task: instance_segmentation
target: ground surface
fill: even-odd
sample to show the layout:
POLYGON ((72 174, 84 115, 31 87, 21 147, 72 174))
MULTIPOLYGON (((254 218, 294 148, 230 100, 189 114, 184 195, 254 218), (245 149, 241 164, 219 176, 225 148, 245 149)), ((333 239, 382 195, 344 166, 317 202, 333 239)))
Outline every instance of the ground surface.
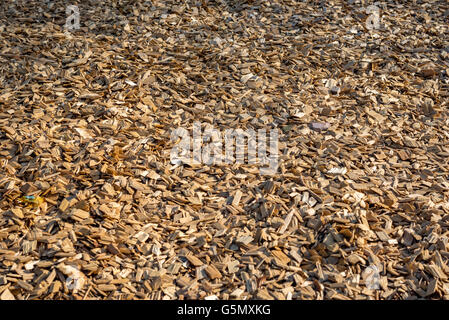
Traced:
POLYGON ((372 3, 356 1, 116 1, 69 1, 1 1, 0 14, 0 299, 386 299, 445 298, 449 296, 448 237, 448 159, 449 7, 447 1, 386 1, 378 3, 379 16, 366 8, 372 3), (279 169, 274 176, 261 175, 258 165, 174 165, 170 162, 171 130, 180 126, 191 131, 194 120, 219 129, 279 129, 279 169), (64 33, 67 5, 79 5, 80 29, 64 33))

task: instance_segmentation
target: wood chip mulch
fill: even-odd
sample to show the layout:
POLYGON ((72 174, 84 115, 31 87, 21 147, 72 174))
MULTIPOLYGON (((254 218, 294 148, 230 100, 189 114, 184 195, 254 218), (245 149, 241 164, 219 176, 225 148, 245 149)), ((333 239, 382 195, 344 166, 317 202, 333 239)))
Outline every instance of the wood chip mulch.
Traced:
POLYGON ((445 0, 379 2, 381 22, 379 30, 366 29, 368 1, 172 1, 78 1, 81 29, 64 33, 67 1, 7 1, 0 3, 0 299, 445 299, 449 297, 449 180, 449 98, 449 5, 445 0), (179 126, 190 130, 195 120, 222 130, 230 128, 280 128, 278 174, 264 177, 255 165, 174 165, 170 162, 171 130, 179 126))

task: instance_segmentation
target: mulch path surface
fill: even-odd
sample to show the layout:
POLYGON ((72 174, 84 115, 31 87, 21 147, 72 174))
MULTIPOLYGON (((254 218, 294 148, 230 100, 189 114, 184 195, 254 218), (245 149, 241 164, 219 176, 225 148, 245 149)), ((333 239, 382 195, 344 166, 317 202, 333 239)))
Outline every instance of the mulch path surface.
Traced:
POLYGON ((446 299, 449 295, 448 239, 449 235, 449 124, 448 117, 449 73, 449 7, 447 1, 381 1, 378 27, 372 30, 367 23, 377 16, 367 11, 368 1, 114 1, 70 2, 80 8, 80 29, 65 32, 67 1, 1 1, 0 18, 0 299, 446 299), (223 132, 229 128, 279 130, 279 167, 276 175, 262 175, 257 164, 173 164, 170 159, 172 129, 181 127, 191 131, 195 121, 223 132))

